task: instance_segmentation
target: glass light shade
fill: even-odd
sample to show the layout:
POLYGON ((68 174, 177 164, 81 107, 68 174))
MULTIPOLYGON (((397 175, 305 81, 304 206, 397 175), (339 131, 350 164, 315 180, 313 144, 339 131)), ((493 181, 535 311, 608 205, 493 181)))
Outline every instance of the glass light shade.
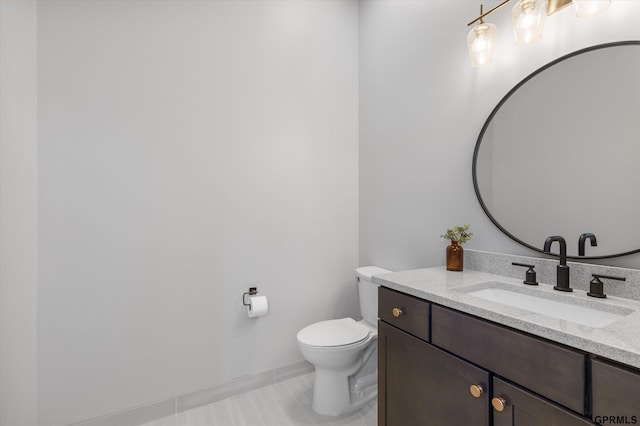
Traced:
POLYGON ((593 16, 603 11, 609 7, 611 3, 611 0, 572 0, 576 10, 576 15, 581 18, 585 18, 593 16))
POLYGON ((517 45, 524 45, 536 42, 541 38, 546 14, 546 0, 519 0, 513 8, 511 16, 515 40, 517 45))
POLYGON ((497 28, 494 24, 486 23, 481 23, 470 30, 467 37, 469 54, 472 67, 479 67, 492 61, 497 37, 497 28))

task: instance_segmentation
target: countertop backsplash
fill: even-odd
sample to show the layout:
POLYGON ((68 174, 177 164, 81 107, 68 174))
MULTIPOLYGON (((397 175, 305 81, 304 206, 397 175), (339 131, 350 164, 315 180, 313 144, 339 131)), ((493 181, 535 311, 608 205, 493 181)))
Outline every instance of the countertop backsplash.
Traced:
MULTIPOLYGON (((466 269, 515 278, 524 279, 527 268, 512 265, 512 262, 534 265, 538 282, 556 285, 556 267, 559 263, 558 259, 521 256, 465 249, 464 265, 466 269)), ((568 261, 567 264, 570 268, 570 286, 575 289, 589 292, 589 286, 593 273, 626 278, 626 281, 602 280, 604 284, 604 293, 611 296, 640 300, 640 270, 568 261)))

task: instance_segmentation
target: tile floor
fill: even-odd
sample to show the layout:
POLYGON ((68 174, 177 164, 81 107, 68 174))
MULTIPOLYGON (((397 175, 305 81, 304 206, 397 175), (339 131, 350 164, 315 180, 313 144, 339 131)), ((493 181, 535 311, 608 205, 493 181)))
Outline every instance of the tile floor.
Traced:
POLYGON ((349 415, 334 417, 319 416, 312 410, 311 405, 314 373, 309 373, 243 394, 200 407, 143 425, 144 426, 322 426, 377 426, 377 402, 373 401, 357 412, 349 415))

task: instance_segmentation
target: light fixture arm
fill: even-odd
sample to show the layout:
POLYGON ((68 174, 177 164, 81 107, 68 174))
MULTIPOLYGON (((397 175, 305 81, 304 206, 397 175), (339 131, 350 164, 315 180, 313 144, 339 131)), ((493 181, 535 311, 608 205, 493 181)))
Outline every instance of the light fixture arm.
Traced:
MULTIPOLYGON (((571 5, 572 0, 545 0, 547 5, 546 11, 547 15, 551 15, 571 5)), ((470 26, 475 23, 479 21, 482 23, 483 18, 484 18, 505 5, 512 0, 506 0, 484 13, 482 11, 482 4, 481 9, 480 16, 469 22, 466 26, 470 26)))
POLYGON ((476 18, 468 23, 467 26, 470 26, 479 21, 482 23, 483 18, 489 15, 503 6, 510 2, 512 0, 506 0, 504 1, 488 11, 484 13, 482 13, 482 4, 481 7, 481 15, 476 18))

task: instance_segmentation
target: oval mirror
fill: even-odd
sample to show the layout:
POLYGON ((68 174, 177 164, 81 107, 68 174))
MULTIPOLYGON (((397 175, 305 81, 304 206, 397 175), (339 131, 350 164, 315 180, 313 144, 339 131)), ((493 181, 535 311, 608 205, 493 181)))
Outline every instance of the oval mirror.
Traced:
POLYGON ((533 72, 510 91, 491 112, 478 137, 473 158, 473 181, 477 197, 486 214, 501 231, 517 242, 541 253, 546 236, 562 235, 567 242, 567 255, 572 258, 594 259, 621 256, 640 251, 640 41, 625 41, 594 46, 562 57, 533 72), (582 234, 594 234, 595 238, 584 238, 584 254, 580 254, 579 241, 582 234), (590 245, 594 239, 598 246, 590 245))

